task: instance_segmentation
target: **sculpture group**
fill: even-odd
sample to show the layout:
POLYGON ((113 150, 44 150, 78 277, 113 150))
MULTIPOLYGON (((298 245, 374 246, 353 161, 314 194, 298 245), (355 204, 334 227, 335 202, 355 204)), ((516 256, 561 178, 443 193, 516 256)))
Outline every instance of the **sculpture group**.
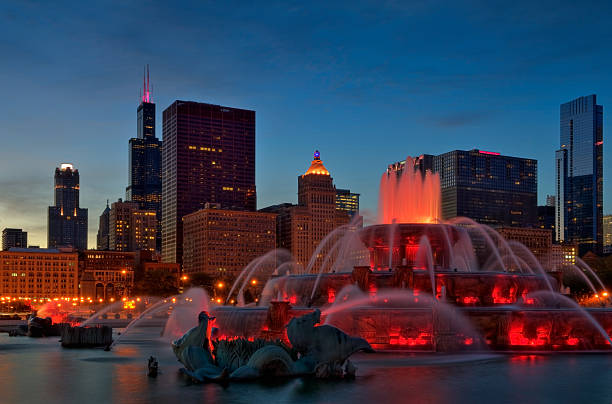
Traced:
POLYGON ((198 317, 199 324, 173 343, 172 347, 177 359, 185 366, 181 371, 195 381, 202 382, 221 382, 229 380, 245 380, 269 377, 291 377, 311 375, 321 378, 354 378, 356 367, 347 359, 357 351, 374 352, 369 343, 364 339, 349 336, 337 328, 327 325, 319 325, 321 317, 320 309, 316 309, 311 313, 292 319, 287 326, 288 345, 279 340, 273 341, 258 339, 251 341, 241 338, 227 340, 214 338, 216 329, 210 326, 213 318, 206 312, 201 312, 198 317))

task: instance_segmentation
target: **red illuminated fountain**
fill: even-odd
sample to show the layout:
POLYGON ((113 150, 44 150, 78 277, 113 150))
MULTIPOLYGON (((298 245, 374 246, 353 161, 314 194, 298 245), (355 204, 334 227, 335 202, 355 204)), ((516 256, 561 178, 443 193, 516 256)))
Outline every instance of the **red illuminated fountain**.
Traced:
POLYGON ((440 181, 437 175, 416 170, 413 159, 408 158, 405 162, 392 166, 383 174, 380 187, 379 224, 346 232, 336 243, 350 242, 352 249, 341 247, 327 249, 336 252, 332 259, 336 261, 330 272, 284 275, 279 273, 268 282, 258 306, 248 307, 222 306, 213 309, 220 338, 262 338, 287 340, 285 326, 291 318, 310 312, 316 307, 321 308, 323 322, 337 326, 348 333, 365 339, 377 350, 437 351, 493 350, 500 351, 612 351, 609 337, 612 333, 612 308, 585 309, 559 293, 562 283, 561 272, 545 272, 524 247, 506 242, 494 230, 467 219, 454 220, 453 224, 442 222, 440 212, 440 181))

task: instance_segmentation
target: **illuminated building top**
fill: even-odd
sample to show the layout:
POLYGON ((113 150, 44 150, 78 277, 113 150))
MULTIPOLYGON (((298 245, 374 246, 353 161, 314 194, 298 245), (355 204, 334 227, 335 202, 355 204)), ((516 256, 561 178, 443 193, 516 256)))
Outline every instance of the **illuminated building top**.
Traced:
POLYGON ((146 72, 143 76, 143 86, 142 99, 142 103, 152 103, 152 97, 150 88, 149 75, 149 65, 147 64, 146 68, 146 72))
POLYGON ((314 153, 314 158, 309 169, 305 172, 304 176, 307 175, 313 174, 324 175, 329 176, 330 175, 329 171, 325 168, 320 158, 320 153, 317 149, 314 153))
POLYGON ((72 171, 75 169, 71 163, 62 163, 60 166, 60 170, 63 171, 67 170, 65 169, 70 169, 72 171))

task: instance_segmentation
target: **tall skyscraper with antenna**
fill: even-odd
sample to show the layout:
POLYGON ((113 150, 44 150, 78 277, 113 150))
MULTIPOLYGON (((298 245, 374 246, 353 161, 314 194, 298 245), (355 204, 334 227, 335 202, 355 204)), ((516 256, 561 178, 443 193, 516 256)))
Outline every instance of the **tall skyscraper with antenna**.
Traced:
MULTIPOLYGON (((149 76, 149 67, 147 64, 143 77, 143 86, 140 104, 137 109, 137 137, 129 140, 129 170, 128 185, 126 189, 126 200, 139 203, 140 209, 155 210, 160 224, 161 222, 161 158, 162 142, 155 136, 155 106, 153 102, 149 76)), ((161 227, 159 224, 156 239, 156 249, 161 250, 161 227)))

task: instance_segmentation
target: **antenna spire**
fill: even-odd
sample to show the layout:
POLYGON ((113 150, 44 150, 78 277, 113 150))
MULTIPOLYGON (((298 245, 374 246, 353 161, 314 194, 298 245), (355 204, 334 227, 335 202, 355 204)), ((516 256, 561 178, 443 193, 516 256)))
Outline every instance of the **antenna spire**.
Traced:
POLYGON ((149 73, 149 66, 148 64, 144 67, 143 74, 143 86, 141 99, 143 103, 148 103, 152 102, 151 91, 149 73))

